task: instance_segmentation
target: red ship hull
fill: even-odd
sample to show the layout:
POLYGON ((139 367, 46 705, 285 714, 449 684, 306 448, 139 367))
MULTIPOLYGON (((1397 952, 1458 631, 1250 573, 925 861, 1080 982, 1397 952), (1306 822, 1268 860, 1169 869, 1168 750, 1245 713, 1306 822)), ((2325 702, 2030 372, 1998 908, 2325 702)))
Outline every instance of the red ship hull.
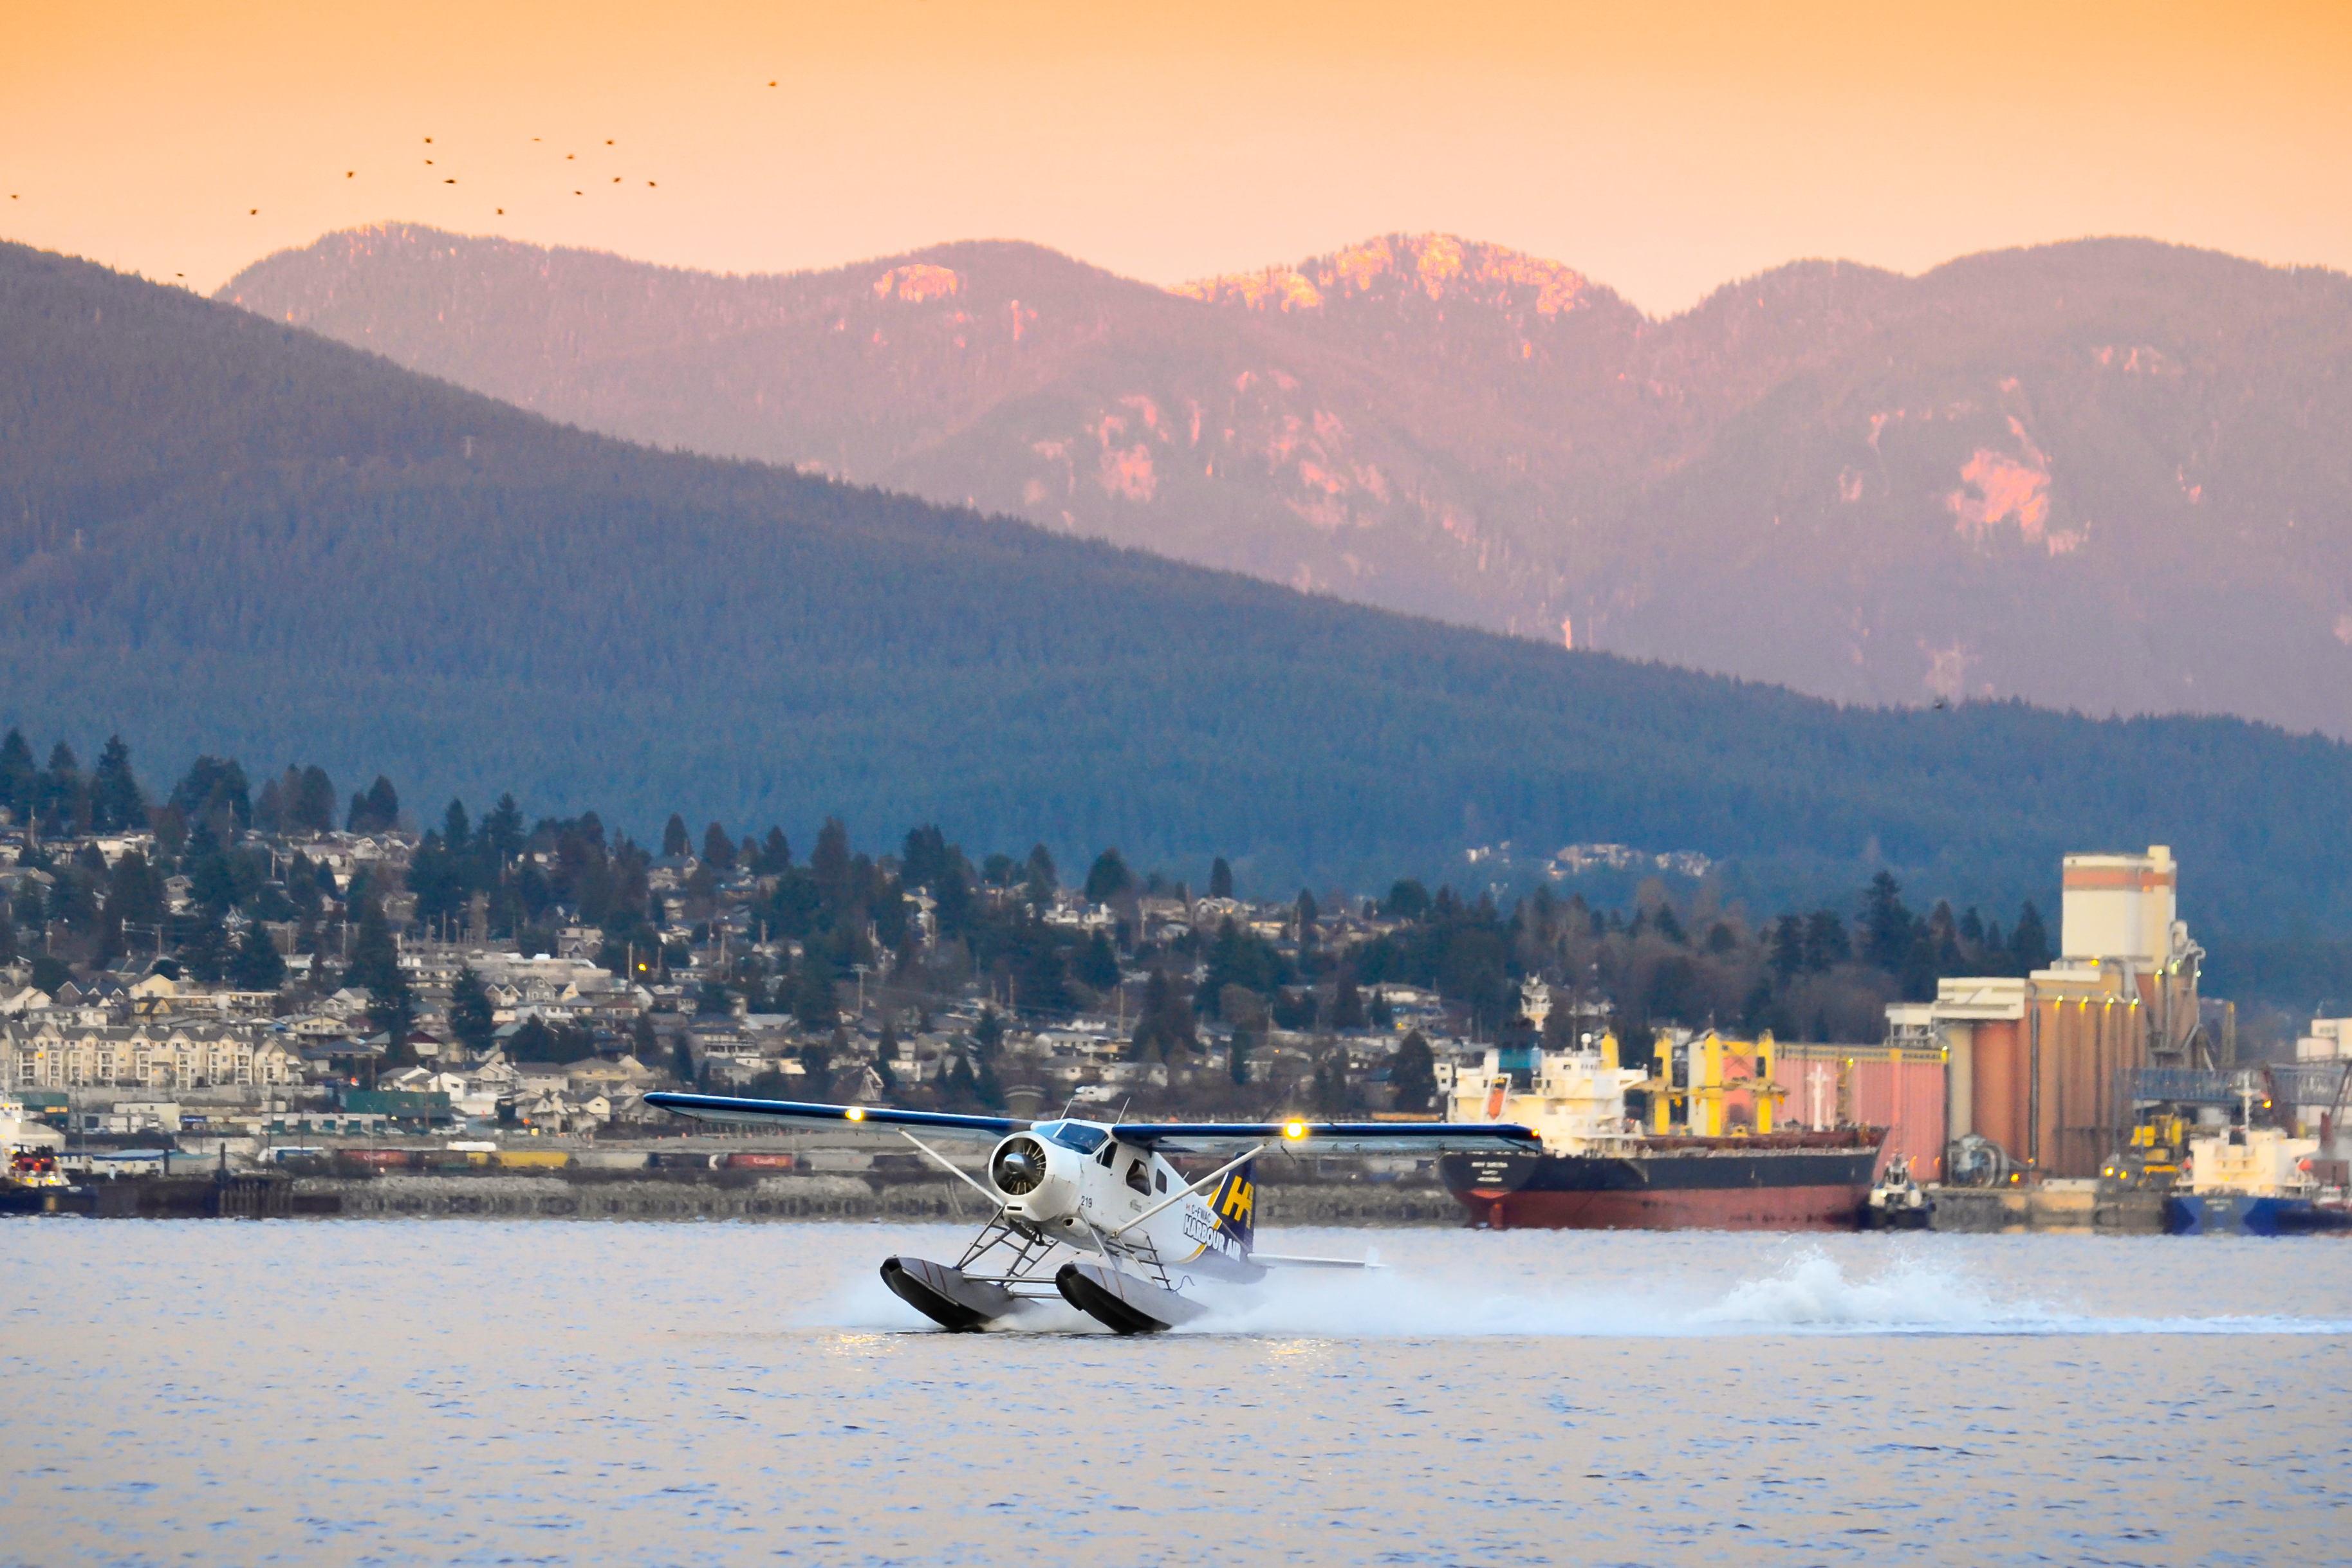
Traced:
POLYGON ((1847 1129, 1834 1132, 1767 1134, 1751 1138, 1664 1137, 1643 1140, 1619 1155, 1449 1155, 1440 1162, 1441 1176, 1473 1223, 1496 1228, 1772 1229, 1777 1230, 1853 1229, 1860 1225, 1885 1130, 1847 1129))

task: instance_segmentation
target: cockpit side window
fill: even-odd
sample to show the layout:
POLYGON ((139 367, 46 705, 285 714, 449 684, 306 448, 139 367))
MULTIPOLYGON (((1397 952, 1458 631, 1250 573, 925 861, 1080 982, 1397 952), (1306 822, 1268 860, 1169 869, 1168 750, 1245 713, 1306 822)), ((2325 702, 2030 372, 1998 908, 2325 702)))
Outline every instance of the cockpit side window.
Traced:
POLYGON ((1106 1144, 1097 1158, 1097 1163, 1107 1169, 1114 1167, 1118 1149, 1116 1144, 1106 1144))
POLYGON ((1153 1187, 1156 1192, 1164 1193, 1167 1189, 1167 1174, 1164 1169, 1155 1171, 1153 1175, 1153 1187))
POLYGON ((1147 1194, 1150 1191, 1146 1163, 1141 1157, 1129 1160, 1125 1175, 1126 1185, 1135 1191, 1147 1194))

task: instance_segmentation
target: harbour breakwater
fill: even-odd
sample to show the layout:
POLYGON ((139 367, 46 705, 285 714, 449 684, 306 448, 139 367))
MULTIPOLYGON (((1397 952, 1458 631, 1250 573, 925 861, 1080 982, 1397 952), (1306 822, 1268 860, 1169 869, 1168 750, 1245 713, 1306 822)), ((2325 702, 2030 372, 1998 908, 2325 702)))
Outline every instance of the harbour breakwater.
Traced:
MULTIPOLYGON (((741 1173, 628 1174, 562 1171, 544 1173, 401 1173, 302 1177, 294 1184, 296 1196, 348 1218, 465 1218, 614 1219, 981 1221, 988 1211, 977 1194, 950 1179, 877 1180, 853 1176, 800 1172, 757 1176, 741 1173)), ((1461 1226, 1464 1214, 1441 1186, 1315 1183, 1259 1186, 1257 1217, 1261 1225, 1461 1226)))

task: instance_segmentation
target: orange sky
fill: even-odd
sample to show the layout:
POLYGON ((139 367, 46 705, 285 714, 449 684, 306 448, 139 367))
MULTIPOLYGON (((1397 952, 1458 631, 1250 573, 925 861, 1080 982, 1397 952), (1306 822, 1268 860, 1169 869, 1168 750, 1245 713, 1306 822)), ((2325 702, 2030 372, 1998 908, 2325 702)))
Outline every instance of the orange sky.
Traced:
POLYGON ((1390 230, 1446 229, 1565 260, 1656 312, 1685 307, 1717 283, 1801 256, 1841 256, 1913 271, 1970 250, 2096 233, 2147 234, 2267 259, 2352 268, 2352 5, 1989 4, 1450 4, 1096 5, 877 0, 837 5, 404 0, 401 5, 0 0, 0 234, 209 290, 247 262, 338 227, 394 218, 740 272, 824 266, 963 236, 1034 238, 1120 272, 1164 283, 1312 254, 1390 230))

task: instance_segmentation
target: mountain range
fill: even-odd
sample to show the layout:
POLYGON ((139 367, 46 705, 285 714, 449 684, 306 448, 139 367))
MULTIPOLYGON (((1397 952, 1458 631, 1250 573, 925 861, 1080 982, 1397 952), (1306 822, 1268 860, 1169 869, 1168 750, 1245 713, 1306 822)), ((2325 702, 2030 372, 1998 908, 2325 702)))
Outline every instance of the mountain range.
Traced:
POLYGON ((2060 853, 2168 841, 2184 862, 2184 906, 2203 930, 2273 935, 2352 924, 2352 747, 2229 718, 2095 720, 1999 702, 1934 710, 1850 708, 1766 686, 1442 624, 778 467, 657 451, 577 431, 287 325, 51 254, 0 245, 0 722, 83 750, 120 730, 152 782, 202 752, 238 755, 253 774, 315 761, 345 781, 388 771, 422 816, 511 787, 534 815, 593 810, 643 838, 671 810, 751 831, 780 822, 803 845, 828 812, 877 850, 927 821, 979 852, 1045 841, 1067 865, 1117 844, 1133 864, 1201 881, 1210 855, 1230 856, 1246 891, 1379 887, 1405 873, 1480 885, 1563 844, 1602 842, 1706 858, 1715 896, 1769 911, 1849 902, 1875 871, 1894 871, 1916 900, 2052 907, 2060 853))
POLYGON ((801 467, 1340 597, 1538 640, 1733 674, 1845 702, 1895 705, 2010 696, 2094 713, 2217 712, 2352 737, 2352 279, 2137 240, 2093 240, 1971 256, 1914 278, 1853 264, 1803 261, 1726 287, 1687 313, 1655 320, 1570 267, 1449 235, 1391 235, 1298 263, 1162 290, 1023 243, 960 243, 821 272, 735 277, 396 225, 336 234, 248 267, 218 297, 572 424, 646 443, 801 467))

